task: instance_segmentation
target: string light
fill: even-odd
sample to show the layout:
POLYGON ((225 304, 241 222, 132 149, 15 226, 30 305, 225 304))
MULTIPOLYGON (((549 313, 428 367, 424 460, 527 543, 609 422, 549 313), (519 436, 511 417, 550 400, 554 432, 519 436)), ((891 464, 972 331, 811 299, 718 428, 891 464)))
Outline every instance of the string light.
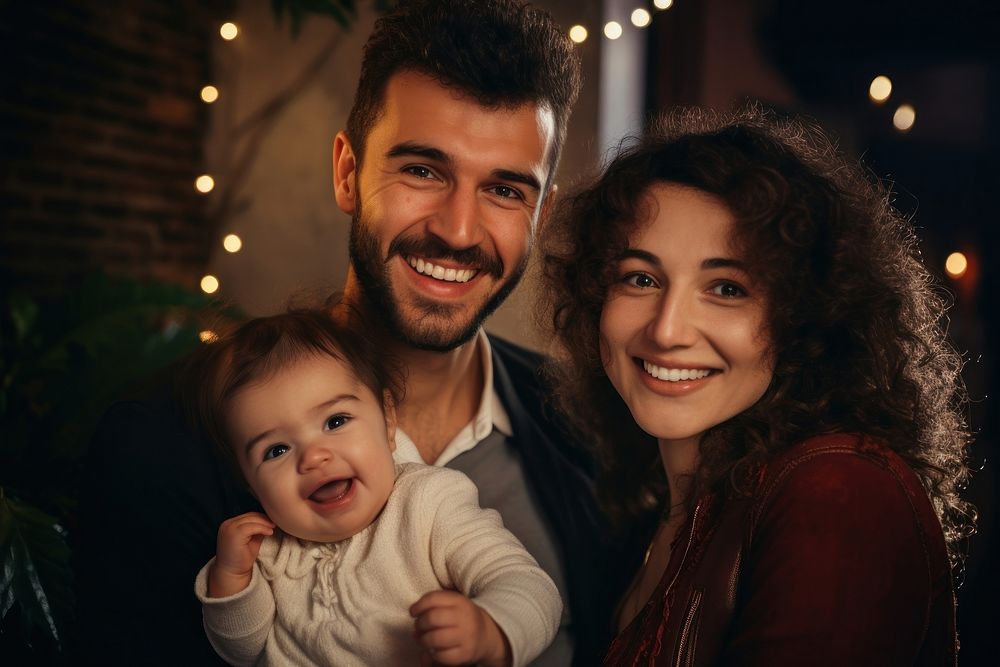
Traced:
POLYGON ((231 22, 226 22, 220 26, 219 34, 225 40, 230 41, 236 38, 239 31, 237 25, 231 22))
POLYGON ((204 343, 212 343, 218 340, 218 335, 214 331, 208 330, 203 330, 199 332, 199 339, 204 343))
POLYGON ((195 188, 202 193, 209 193, 214 189, 215 183, 213 178, 207 174, 203 174, 198 177, 195 182, 195 188))
POLYGON ((214 85, 206 85, 201 90, 200 96, 203 102, 211 104, 219 98, 219 91, 214 85))
POLYGON ((218 290, 220 285, 219 281, 215 276, 208 274, 203 277, 200 282, 200 286, 203 292, 207 294, 213 294, 218 290))
POLYGON ((223 246, 225 250, 231 253, 237 253, 242 247, 242 241, 240 237, 234 234, 228 234, 223 240, 223 246))
POLYGON ((914 126, 916 114, 915 110, 910 104, 903 104, 898 107, 893 116, 893 124, 898 131, 905 132, 909 131, 914 126))
POLYGON ((651 15, 646 9, 638 8, 631 13, 631 22, 637 27, 642 28, 648 26, 651 21, 651 15))
POLYGON ((962 277, 966 272, 968 268, 968 261, 965 255, 960 252, 952 252, 947 258, 945 264, 945 272, 951 277, 956 279, 962 277))
POLYGON ((573 25, 569 31, 569 38, 575 43, 582 43, 588 38, 588 30, 583 25, 573 25))
POLYGON ((604 34, 608 39, 615 40, 619 38, 623 33, 623 28, 617 21, 610 21, 604 25, 604 34))
POLYGON ((869 96, 872 101, 880 104, 884 102, 890 97, 892 90, 892 82, 887 76, 879 75, 874 78, 871 83, 869 89, 869 96))
POLYGON ((673 0, 654 0, 653 4, 657 9, 661 10, 665 10, 670 8, 673 4, 673 0))

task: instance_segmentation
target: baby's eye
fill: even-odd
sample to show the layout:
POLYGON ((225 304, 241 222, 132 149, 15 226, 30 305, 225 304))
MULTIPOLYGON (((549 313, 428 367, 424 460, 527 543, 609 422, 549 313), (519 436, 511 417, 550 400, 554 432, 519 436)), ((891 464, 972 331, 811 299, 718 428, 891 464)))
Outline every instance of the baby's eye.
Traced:
POLYGON ((328 417, 324 425, 324 430, 330 431, 338 429, 347 423, 350 419, 346 415, 339 414, 328 417))
POLYGON ((731 282, 722 282, 712 287, 711 292, 716 295, 724 298, 731 299, 743 297, 747 296, 747 292, 743 288, 736 284, 731 282))
POLYGON ((290 448, 285 444, 276 444, 267 449, 264 454, 264 460, 268 460, 276 458, 286 453, 290 448))
POLYGON ((656 286, 656 282, 652 277, 645 273, 639 272, 635 272, 627 275, 623 278, 623 282, 631 286, 643 289, 654 287, 656 286))

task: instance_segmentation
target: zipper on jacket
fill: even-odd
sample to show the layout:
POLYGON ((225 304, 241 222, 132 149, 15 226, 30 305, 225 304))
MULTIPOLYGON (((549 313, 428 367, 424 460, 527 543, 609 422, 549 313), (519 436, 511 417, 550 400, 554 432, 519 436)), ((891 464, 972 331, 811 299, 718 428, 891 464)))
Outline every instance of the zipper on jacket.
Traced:
POLYGON ((694 661, 695 648, 693 646, 689 647, 689 643, 693 643, 694 638, 690 637, 693 623, 700 609, 700 603, 703 595, 701 589, 695 589, 692 594, 691 603, 683 625, 678 646, 677 659, 675 663, 677 667, 685 666, 690 667, 694 661))

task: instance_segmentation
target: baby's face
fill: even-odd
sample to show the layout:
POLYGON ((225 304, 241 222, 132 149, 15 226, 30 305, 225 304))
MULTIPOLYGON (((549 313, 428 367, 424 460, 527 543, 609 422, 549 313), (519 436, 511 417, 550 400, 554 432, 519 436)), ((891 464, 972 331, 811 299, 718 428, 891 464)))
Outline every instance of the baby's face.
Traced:
POLYGON ((352 536, 372 523, 384 507, 394 485, 394 465, 391 452, 394 448, 395 418, 391 410, 384 415, 381 399, 356 378, 346 364, 326 355, 308 356, 265 381, 242 388, 229 403, 226 428, 245 478, 271 520, 289 535, 317 542, 336 542, 352 536))

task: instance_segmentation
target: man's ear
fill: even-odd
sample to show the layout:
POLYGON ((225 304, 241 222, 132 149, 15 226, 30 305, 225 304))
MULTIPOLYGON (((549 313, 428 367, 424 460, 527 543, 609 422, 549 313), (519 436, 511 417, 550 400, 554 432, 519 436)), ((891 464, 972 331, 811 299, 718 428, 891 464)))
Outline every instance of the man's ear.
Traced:
POLYGON ((346 213, 351 214, 355 211, 357 187, 356 183, 357 173, 357 164, 353 148, 345 132, 342 130, 337 133, 333 145, 333 182, 335 198, 339 208, 346 213))
POLYGON ((395 403, 390 392, 385 390, 383 397, 383 410, 385 417, 387 436, 387 441, 392 452, 396 451, 396 444, 395 437, 397 425, 397 418, 396 414, 395 403))

